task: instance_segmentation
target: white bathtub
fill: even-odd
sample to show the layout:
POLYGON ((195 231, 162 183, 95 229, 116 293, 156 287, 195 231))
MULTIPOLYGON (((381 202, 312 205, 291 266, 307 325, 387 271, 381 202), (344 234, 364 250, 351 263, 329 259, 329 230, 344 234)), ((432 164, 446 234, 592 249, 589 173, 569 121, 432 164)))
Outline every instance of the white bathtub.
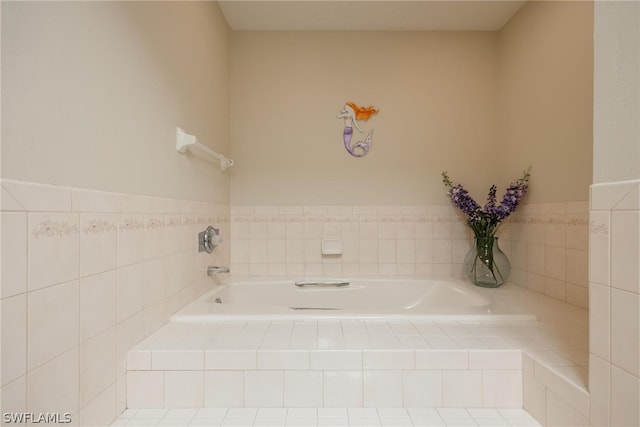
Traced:
POLYGON ((208 322, 225 320, 338 319, 356 318, 361 319, 421 319, 426 320, 485 319, 507 316, 511 319, 535 319, 535 316, 498 309, 494 297, 499 290, 481 289, 463 281, 454 279, 404 280, 357 279, 353 280, 336 280, 318 279, 296 284, 293 280, 267 281, 239 281, 218 286, 172 316, 170 320, 174 322, 208 322))

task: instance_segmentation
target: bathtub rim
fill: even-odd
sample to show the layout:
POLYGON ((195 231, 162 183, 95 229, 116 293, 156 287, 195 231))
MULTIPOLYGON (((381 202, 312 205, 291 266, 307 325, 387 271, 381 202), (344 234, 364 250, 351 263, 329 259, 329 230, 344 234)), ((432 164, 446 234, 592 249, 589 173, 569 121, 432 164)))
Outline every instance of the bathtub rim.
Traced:
MULTIPOLYGON (((385 278, 375 277, 371 278, 363 277, 340 277, 340 280, 376 282, 405 281, 440 281, 453 282, 473 290, 489 300, 489 313, 437 313, 413 314, 389 312, 374 313, 316 312, 309 311, 304 313, 291 312, 273 313, 207 313, 197 314, 188 312, 198 304, 212 304, 206 300, 216 293, 231 286, 236 286, 246 282, 253 283, 269 283, 294 282, 301 279, 297 277, 251 277, 244 276, 230 278, 223 283, 217 284, 181 309, 169 316, 169 322, 184 323, 213 323, 223 321, 289 321, 352 320, 435 321, 446 322, 458 321, 481 322, 529 321, 538 320, 537 316, 529 312, 519 313, 513 313, 503 304, 498 304, 498 298, 500 294, 510 291, 515 286, 507 283, 500 287, 491 289, 478 287, 460 278, 445 276, 436 276, 403 278, 393 277, 385 278)), ((305 277, 304 280, 335 280, 335 277, 305 277)), ((236 305, 236 307, 250 307, 247 305, 236 305)))

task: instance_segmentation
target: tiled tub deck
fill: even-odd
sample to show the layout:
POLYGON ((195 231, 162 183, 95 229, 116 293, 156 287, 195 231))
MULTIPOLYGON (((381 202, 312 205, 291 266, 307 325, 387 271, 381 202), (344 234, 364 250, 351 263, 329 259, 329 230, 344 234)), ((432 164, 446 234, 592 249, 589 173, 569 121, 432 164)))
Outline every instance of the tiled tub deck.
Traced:
POLYGON ((506 287, 501 292, 518 300, 528 312, 536 314, 539 320, 435 321, 334 320, 302 321, 225 321, 199 324, 169 323, 128 352, 127 401, 128 408, 417 408, 524 408, 543 425, 574 423, 588 425, 589 401, 586 389, 588 357, 587 311, 514 287, 506 287))

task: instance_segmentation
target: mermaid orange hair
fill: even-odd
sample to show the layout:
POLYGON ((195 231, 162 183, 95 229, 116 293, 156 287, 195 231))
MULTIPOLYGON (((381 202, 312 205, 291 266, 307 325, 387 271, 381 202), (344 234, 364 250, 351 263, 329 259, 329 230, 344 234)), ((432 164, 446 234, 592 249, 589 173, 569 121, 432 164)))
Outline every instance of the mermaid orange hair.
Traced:
POLYGON ((354 111, 356 115, 356 120, 367 120, 374 114, 380 112, 372 106, 364 107, 359 107, 355 104, 351 102, 347 102, 346 105, 350 106, 354 111))

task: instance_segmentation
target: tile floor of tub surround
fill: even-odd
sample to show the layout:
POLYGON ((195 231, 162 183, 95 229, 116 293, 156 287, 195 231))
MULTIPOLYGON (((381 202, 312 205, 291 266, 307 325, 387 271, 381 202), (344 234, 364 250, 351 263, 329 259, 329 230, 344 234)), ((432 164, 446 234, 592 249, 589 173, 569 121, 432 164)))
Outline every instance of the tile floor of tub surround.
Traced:
POLYGON ((280 426, 284 427, 365 426, 393 427, 412 426, 424 426, 463 427, 467 426, 490 427, 530 427, 542 426, 525 411, 520 409, 479 408, 306 408, 204 408, 200 409, 128 409, 111 425, 132 427, 143 426, 166 426, 179 427, 196 426, 219 427, 233 426, 246 427, 280 426))

